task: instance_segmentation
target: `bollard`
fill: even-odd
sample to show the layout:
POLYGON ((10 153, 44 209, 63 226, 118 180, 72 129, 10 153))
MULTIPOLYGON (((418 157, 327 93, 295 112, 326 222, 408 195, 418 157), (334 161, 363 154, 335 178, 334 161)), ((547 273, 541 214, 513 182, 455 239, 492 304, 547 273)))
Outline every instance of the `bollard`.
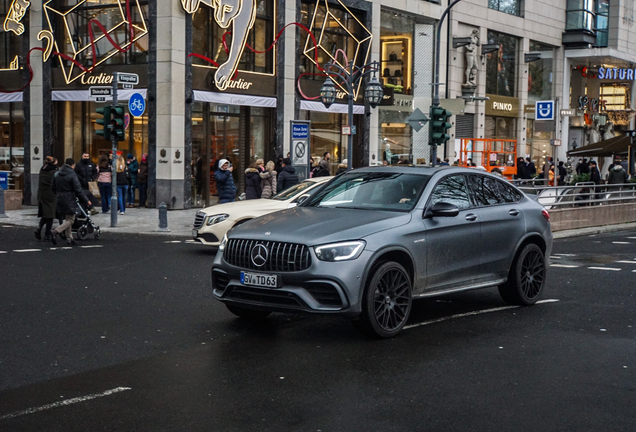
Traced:
POLYGON ((1 186, 0 189, 0 218, 8 218, 8 217, 5 213, 5 207, 4 194, 4 190, 1 186))
POLYGON ((155 231, 160 232, 171 232, 168 228, 168 223, 167 208, 166 204, 163 202, 158 206, 159 212, 159 228, 155 231))

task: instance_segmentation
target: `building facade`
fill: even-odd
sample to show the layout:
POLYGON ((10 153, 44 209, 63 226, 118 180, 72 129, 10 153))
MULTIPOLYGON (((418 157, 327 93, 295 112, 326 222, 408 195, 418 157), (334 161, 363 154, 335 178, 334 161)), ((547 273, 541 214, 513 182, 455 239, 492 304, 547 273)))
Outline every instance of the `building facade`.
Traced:
MULTIPOLYGON (((133 89, 120 89, 119 98, 124 105, 133 93, 140 93, 147 101, 144 114, 128 119, 125 139, 117 146, 122 155, 149 156, 149 205, 164 203, 175 209, 214 204, 216 190, 212 176, 220 159, 228 159, 234 167, 235 182, 243 191, 245 169, 259 159, 273 160, 292 151, 291 120, 310 121, 310 152, 316 161, 329 151, 333 173, 349 157, 354 167, 387 163, 430 163, 427 126, 415 133, 406 120, 416 107, 427 113, 431 102, 437 26, 448 1, 352 0, 248 0, 231 13, 210 1, 107 0, 0 0, 0 15, 5 21, 0 36, 0 169, 11 172, 11 188, 23 191, 25 204, 36 203, 38 172, 46 155, 78 158, 87 151, 94 160, 111 149, 111 144, 96 134, 97 108, 105 105, 90 98, 89 87, 112 85, 112 72, 137 73, 140 83, 133 89), (382 104, 374 109, 364 105, 364 82, 354 89, 353 148, 349 156, 343 127, 348 125, 345 88, 339 88, 337 101, 327 109, 318 98, 325 62, 336 61, 344 65, 349 59, 359 66, 378 60, 378 77, 386 90, 382 104)), ((517 156, 530 157, 541 167, 548 155, 565 160, 567 150, 630 128, 634 102, 633 6, 608 0, 580 0, 554 4, 548 1, 463 0, 452 9, 441 30, 440 76, 442 104, 453 111, 451 141, 437 152, 441 158, 457 159, 461 139, 515 140, 517 156), (534 103, 543 100, 555 100, 557 116, 555 121, 535 121, 534 103), (562 109, 575 110, 568 116, 560 116, 562 109)))

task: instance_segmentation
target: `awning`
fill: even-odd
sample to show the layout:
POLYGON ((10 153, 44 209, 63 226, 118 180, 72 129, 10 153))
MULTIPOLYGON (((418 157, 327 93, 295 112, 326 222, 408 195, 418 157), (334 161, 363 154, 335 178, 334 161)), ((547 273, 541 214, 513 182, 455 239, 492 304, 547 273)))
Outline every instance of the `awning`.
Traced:
MULTIPOLYGON (((89 101, 93 100, 90 95, 90 89, 86 89, 84 90, 52 90, 52 101, 89 101)), ((118 101, 129 100, 134 93, 140 93, 145 99, 147 96, 147 89, 143 89, 118 89, 118 101)), ((111 98, 106 100, 112 100, 111 98)))
MULTIPOLYGON (((341 113, 348 114, 348 104, 333 103, 328 110, 321 101, 314 101, 300 100, 300 109, 303 110, 315 111, 335 113, 341 113)), ((353 105, 353 114, 364 114, 364 106, 360 105, 353 105)))
POLYGON ((614 155, 623 155, 628 153, 628 148, 630 144, 630 137, 626 136, 618 136, 613 138, 605 140, 582 147, 567 152, 567 156, 572 156, 587 157, 591 156, 602 157, 610 157, 614 155))
POLYGON ((23 98, 23 93, 21 92, 18 92, 14 93, 0 93, 0 103, 18 102, 22 102, 23 98))
POLYGON ((195 90, 193 92, 195 101, 223 104, 236 105, 250 106, 254 107, 273 108, 277 107, 277 99, 274 97, 268 97, 248 95, 233 94, 195 90))

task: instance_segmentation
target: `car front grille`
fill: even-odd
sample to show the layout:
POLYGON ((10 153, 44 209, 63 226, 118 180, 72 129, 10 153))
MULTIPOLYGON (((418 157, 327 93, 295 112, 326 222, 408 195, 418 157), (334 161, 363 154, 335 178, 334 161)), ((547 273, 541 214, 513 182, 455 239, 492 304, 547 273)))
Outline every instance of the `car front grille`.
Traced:
POLYGON ((242 286, 230 286, 224 298, 255 304, 274 306, 285 308, 298 309, 309 309, 306 303, 299 298, 296 294, 289 292, 263 289, 253 288, 242 286))
POLYGON ((206 216, 207 215, 203 212, 200 211, 196 213, 196 214, 194 222, 194 228, 197 229, 201 228, 203 226, 206 216))
POLYGON ((305 288, 321 305, 326 306, 331 306, 340 307, 343 305, 342 300, 337 290, 333 285, 326 283, 310 283, 305 286, 305 288))
POLYGON ((224 254, 224 259, 230 264, 238 267, 267 272, 289 272, 307 270, 311 265, 311 255, 307 246, 299 244, 268 241, 234 239, 230 239, 227 244, 224 254), (267 251, 267 256, 263 265, 259 266, 255 265, 251 258, 252 249, 258 245, 263 245, 267 251))

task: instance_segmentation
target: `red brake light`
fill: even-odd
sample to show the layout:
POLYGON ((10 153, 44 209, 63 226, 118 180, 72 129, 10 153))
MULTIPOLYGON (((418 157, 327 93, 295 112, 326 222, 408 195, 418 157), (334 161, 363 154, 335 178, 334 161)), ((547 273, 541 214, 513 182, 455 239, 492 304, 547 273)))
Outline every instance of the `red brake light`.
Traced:
POLYGON ((550 220, 550 216, 548 212, 544 207, 542 210, 542 214, 545 219, 549 222, 550 220))

